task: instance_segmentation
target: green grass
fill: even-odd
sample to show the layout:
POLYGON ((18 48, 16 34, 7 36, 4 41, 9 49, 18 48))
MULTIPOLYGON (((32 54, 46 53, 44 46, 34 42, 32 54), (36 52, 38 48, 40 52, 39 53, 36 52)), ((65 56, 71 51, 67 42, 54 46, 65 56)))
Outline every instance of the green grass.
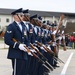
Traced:
POLYGON ((1 37, 0 36, 0 41, 3 41, 5 39, 1 37))

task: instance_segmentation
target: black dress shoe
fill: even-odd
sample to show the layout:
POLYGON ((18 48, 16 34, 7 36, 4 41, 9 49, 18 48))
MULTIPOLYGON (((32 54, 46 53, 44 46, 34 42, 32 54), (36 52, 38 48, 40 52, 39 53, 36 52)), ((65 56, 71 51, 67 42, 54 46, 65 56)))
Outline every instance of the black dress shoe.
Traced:
POLYGON ((61 66, 55 65, 55 67, 59 67, 61 66))
POLYGON ((56 69, 55 65, 52 65, 53 68, 56 69))
POLYGON ((53 66, 54 69, 57 69, 55 68, 57 67, 53 66))

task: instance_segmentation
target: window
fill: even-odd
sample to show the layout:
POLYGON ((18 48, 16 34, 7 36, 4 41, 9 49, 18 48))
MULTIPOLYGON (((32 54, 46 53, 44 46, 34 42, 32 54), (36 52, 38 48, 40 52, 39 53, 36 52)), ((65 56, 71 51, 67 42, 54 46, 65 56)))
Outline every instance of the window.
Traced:
POLYGON ((0 28, 1 30, 1 26, 0 24, 0 28))
POLYGON ((9 22, 9 19, 7 17, 6 22, 9 22))
POLYGON ((1 19, 0 17, 0 21, 1 23, 1 19))

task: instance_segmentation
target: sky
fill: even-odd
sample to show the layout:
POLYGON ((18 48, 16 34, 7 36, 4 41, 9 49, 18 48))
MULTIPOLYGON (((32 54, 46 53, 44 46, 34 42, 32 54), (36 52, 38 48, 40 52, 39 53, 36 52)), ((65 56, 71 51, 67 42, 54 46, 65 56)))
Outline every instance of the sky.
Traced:
POLYGON ((34 10, 44 11, 48 11, 51 12, 49 11, 62 12, 66 12, 75 13, 75 0, 0 0, 0 8, 3 8, 16 9, 20 8, 34 10))

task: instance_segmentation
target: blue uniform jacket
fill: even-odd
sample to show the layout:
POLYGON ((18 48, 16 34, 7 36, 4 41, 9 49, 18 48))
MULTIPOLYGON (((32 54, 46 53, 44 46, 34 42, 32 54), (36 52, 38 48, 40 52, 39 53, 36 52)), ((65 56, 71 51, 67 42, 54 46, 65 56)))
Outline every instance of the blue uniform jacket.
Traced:
POLYGON ((15 44, 15 42, 11 39, 14 38, 18 41, 27 45, 28 45, 28 40, 26 32, 26 29, 24 25, 22 25, 22 29, 23 27, 22 32, 16 22, 14 20, 14 22, 10 24, 7 28, 7 30, 4 37, 4 40, 7 45, 9 45, 9 49, 7 58, 11 59, 15 58, 22 59, 27 59, 27 53, 22 51, 17 47, 19 47, 19 43, 15 44))
POLYGON ((35 43, 35 38, 33 28, 31 24, 29 22, 28 24, 29 30, 27 31, 29 43, 35 43))

